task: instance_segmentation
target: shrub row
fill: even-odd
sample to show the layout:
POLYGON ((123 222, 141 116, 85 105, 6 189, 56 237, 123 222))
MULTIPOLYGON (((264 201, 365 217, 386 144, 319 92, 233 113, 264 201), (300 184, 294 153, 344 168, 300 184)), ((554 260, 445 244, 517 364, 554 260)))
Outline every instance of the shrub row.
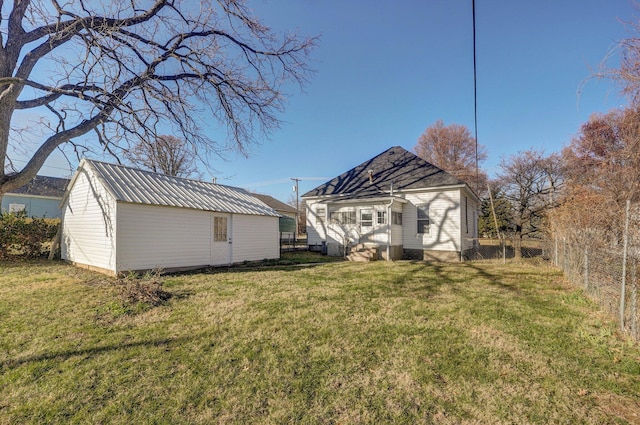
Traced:
POLYGON ((25 212, 15 213, 4 213, 0 212, 0 258, 5 258, 16 256, 31 258, 39 257, 47 253, 50 248, 50 243, 56 234, 60 224, 60 220, 55 219, 33 218, 27 218, 25 212))

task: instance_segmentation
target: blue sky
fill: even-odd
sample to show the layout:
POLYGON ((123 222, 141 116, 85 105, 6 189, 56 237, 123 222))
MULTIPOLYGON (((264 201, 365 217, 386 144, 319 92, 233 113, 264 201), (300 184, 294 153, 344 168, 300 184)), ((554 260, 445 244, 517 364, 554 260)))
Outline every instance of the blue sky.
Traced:
MULTIPOLYGON (((473 131, 474 122, 473 93, 472 0, 376 1, 354 0, 257 0, 249 3, 266 24, 279 31, 293 30, 302 35, 321 35, 319 45, 312 55, 312 66, 316 71, 304 93, 293 87, 281 128, 250 151, 250 158, 232 155, 225 161, 214 158, 211 167, 217 170, 218 182, 249 189, 287 201, 292 193, 292 177, 300 178, 301 194, 396 144, 412 150, 420 134, 438 119, 467 126, 473 131)), ((478 139, 487 149, 488 159, 482 166, 493 177, 501 158, 531 148, 543 149, 547 153, 561 150, 592 113, 605 112, 626 104, 609 81, 587 80, 619 40, 633 35, 621 21, 633 21, 639 14, 631 0, 540 0, 534 1, 476 0, 478 139)), ((40 172, 46 175, 66 175, 56 164, 55 157, 40 172)), ((608 62, 615 67, 618 58, 614 55, 608 62)), ((224 136, 210 133, 215 139, 224 136)))

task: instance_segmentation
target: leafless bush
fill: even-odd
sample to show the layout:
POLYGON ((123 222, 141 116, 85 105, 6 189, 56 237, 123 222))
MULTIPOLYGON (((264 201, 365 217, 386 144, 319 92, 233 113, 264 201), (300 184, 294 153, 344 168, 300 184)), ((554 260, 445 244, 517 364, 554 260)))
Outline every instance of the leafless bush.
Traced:
POLYGON ((172 297, 171 293, 163 289, 163 282, 160 270, 153 270, 141 275, 131 273, 123 277, 117 279, 116 284, 118 294, 122 301, 130 305, 143 304, 150 306, 158 306, 164 304, 172 297))

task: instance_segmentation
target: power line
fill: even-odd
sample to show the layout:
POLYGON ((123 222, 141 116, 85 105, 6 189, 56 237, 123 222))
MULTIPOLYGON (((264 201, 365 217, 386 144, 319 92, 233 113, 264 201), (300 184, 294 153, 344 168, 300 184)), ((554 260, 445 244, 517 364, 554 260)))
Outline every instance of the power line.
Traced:
POLYGON ((476 48, 476 23, 475 0, 472 0, 472 10, 473 44, 473 70, 474 92, 474 126, 475 148, 475 157, 476 179, 476 192, 478 192, 479 186, 478 154, 478 131, 477 108, 477 71, 476 48))

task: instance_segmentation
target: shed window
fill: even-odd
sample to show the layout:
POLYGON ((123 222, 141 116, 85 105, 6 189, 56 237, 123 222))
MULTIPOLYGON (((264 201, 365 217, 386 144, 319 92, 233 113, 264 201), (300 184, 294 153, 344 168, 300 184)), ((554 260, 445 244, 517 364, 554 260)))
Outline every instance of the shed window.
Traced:
POLYGON ((417 234, 428 234, 430 226, 429 209, 429 205, 425 204, 426 205, 417 205, 417 234))
POLYGON ((220 217, 216 216, 214 219, 214 242, 227 242, 227 217, 220 217))

